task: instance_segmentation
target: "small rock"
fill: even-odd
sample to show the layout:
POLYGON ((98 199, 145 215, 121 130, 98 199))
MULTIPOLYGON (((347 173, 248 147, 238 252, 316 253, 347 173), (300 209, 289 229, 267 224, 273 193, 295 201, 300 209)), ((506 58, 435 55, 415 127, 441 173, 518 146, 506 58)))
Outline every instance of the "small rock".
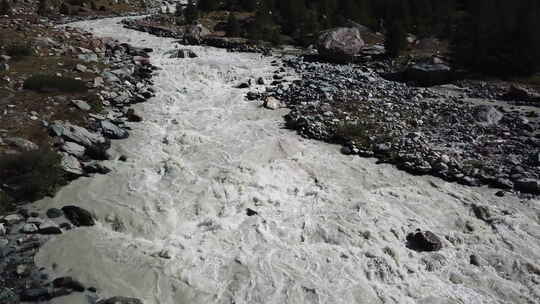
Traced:
POLYGON ((73 225, 78 226, 91 226, 95 225, 95 221, 90 212, 77 206, 65 206, 61 208, 66 217, 73 225))
POLYGON ((247 208, 246 211, 247 216, 251 216, 258 215, 258 212, 250 208, 247 208))
POLYGON ((81 283, 75 280, 71 277, 67 276, 68 277, 63 277, 57 278, 52 282, 54 287, 59 288, 64 287, 79 292, 84 292, 85 290, 85 286, 81 283))
POLYGON ((60 234, 63 232, 62 231, 56 223, 49 220, 48 220, 39 226, 39 231, 37 231, 41 234, 48 234, 46 235, 53 234, 60 234))
POLYGON ((168 250, 164 249, 162 250, 158 253, 159 258, 160 257, 166 259, 171 259, 171 256, 168 250))
POLYGON ((82 100, 72 100, 72 104, 73 104, 78 108, 84 111, 89 111, 91 110, 91 106, 86 102, 82 100))
POLYGON ((24 221, 24 217, 19 214, 10 214, 12 215, 8 215, 3 218, 3 221, 9 225, 13 225, 21 222, 24 221))
POLYGON ((28 233, 28 234, 37 232, 38 231, 38 227, 35 224, 31 223, 26 223, 28 224, 24 224, 23 227, 19 230, 23 233, 28 233))
POLYGON ((76 71, 83 73, 87 71, 88 70, 87 67, 81 64, 77 64, 75 68, 76 71))
POLYGON ((273 97, 267 97, 264 102, 263 106, 268 109, 275 110, 280 108, 283 107, 282 103, 277 99, 273 97))
POLYGON ((62 145, 61 150, 63 151, 78 158, 80 158, 85 155, 86 149, 86 148, 76 143, 72 142, 66 142, 62 145))
POLYGON ((504 197, 505 195, 505 191, 498 191, 494 194, 498 197, 504 197))
POLYGON ((140 122, 143 120, 142 116, 137 113, 134 109, 131 108, 127 110, 126 116, 129 122, 140 122))
POLYGON ((111 122, 107 120, 102 120, 104 121, 100 121, 100 127, 102 128, 102 132, 105 137, 112 139, 124 139, 128 137, 129 137, 129 133, 125 130, 117 126, 111 122))
POLYGON ((473 254, 474 255, 470 255, 470 259, 469 257, 470 263, 471 265, 480 266, 481 266, 480 260, 479 257, 473 254))
POLYGON ((46 213, 47 217, 52 219, 55 218, 61 217, 63 215, 63 211, 57 208, 51 208, 46 211, 46 213))
POLYGON ((47 300, 49 299, 51 295, 49 289, 45 288, 30 288, 32 289, 27 289, 22 292, 21 295, 21 300, 24 301, 36 301, 47 300))
POLYGON ((74 156, 66 153, 62 153, 61 166, 63 170, 69 173, 76 175, 83 175, 83 170, 81 165, 78 159, 74 156))
POLYGON ((20 302, 19 296, 14 292, 10 289, 5 287, 0 287, 0 303, 5 304, 19 304, 20 302))
POLYGON ((144 303, 140 300, 135 298, 121 297, 114 297, 104 300, 98 301, 97 304, 142 304, 144 303))
POLYGON ((430 231, 422 231, 418 229, 415 233, 409 233, 406 238, 407 240, 407 247, 413 250, 418 251, 437 251, 441 249, 442 245, 440 238, 430 231))
POLYGON ((7 231, 7 230, 2 222, 1 224, 0 222, 0 236, 2 236, 6 235, 7 231))

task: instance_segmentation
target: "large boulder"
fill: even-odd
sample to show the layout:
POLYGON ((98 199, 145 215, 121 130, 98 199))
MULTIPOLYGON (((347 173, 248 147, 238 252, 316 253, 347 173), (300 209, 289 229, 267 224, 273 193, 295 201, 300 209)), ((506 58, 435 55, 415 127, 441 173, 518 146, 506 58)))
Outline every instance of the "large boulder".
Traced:
POLYGON ((479 105, 474 108, 474 116, 476 121, 481 125, 488 126, 497 125, 503 117, 504 115, 493 106, 489 105, 479 105))
POLYGON ((104 136, 111 139, 124 139, 128 137, 129 137, 129 133, 126 130, 119 127, 110 121, 106 120, 102 120, 104 121, 100 121, 100 127, 104 136))
POLYGON ((355 55, 359 54, 365 44, 358 28, 348 28, 342 27, 329 30, 322 33, 319 37, 317 43, 317 48, 320 56, 325 59, 332 62, 344 62, 351 61, 355 55))
POLYGON ((444 84, 450 82, 453 78, 453 74, 452 70, 449 66, 444 64, 424 63, 418 63, 408 67, 404 73, 404 80, 408 82, 412 82, 418 85, 423 86, 428 86, 444 84))
POLYGON ((95 223, 93 216, 90 212, 77 206, 65 206, 61 208, 61 209, 68 220, 74 225, 78 227, 81 226, 93 226, 95 223))
POLYGON ((188 49, 176 49, 178 50, 173 50, 166 53, 166 54, 170 54, 169 58, 196 58, 198 57, 192 50, 188 49))
POLYGON ((142 304, 144 303, 140 300, 135 298, 121 297, 114 297, 107 299, 98 301, 97 304, 142 304))

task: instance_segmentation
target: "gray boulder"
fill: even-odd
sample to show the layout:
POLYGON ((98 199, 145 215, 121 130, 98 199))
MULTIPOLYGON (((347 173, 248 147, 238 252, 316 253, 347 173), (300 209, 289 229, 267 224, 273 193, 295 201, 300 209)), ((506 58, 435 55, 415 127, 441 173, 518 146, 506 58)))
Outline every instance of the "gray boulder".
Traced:
POLYGON ((62 145, 61 150, 63 151, 74 156, 79 158, 83 156, 85 154, 86 148, 76 143, 72 142, 66 142, 62 145))
POLYGON ((144 303, 140 300, 135 298, 121 297, 114 297, 104 300, 98 301, 97 304, 142 304, 144 303))
POLYGON ((61 166, 64 171, 77 175, 81 175, 83 174, 83 170, 81 165, 77 158, 71 155, 66 153, 62 153, 61 166))
POLYGON ((62 137, 67 140, 74 142, 87 148, 93 146, 106 144, 106 139, 98 133, 91 132, 84 128, 79 126, 73 125, 69 123, 56 122, 50 125, 50 129, 53 134, 54 135, 62 137))
POLYGON ((322 33, 319 37, 317 43, 317 48, 320 56, 325 59, 332 62, 346 62, 352 60, 354 56, 360 53, 365 44, 358 28, 346 28, 342 27, 329 30, 322 33))
POLYGON ((100 126, 102 130, 102 134, 106 137, 112 139, 123 139, 129 137, 129 133, 125 130, 119 127, 111 122, 107 120, 102 120, 104 121, 100 121, 100 126))
POLYGON ((493 106, 489 105, 479 105, 474 108, 474 116, 477 122, 482 125, 489 126, 493 125, 497 125, 503 117, 504 115, 493 106))
POLYGON ((81 226, 91 226, 95 225, 95 220, 90 212, 77 206, 65 206, 60 209, 64 212, 65 217, 74 225, 78 227, 81 226))
POLYGON ((417 85, 426 86, 430 86, 443 84, 447 83, 451 81, 453 77, 453 73, 450 67, 444 64, 422 63, 418 63, 408 67, 404 74, 405 78, 404 80, 416 83, 417 85))

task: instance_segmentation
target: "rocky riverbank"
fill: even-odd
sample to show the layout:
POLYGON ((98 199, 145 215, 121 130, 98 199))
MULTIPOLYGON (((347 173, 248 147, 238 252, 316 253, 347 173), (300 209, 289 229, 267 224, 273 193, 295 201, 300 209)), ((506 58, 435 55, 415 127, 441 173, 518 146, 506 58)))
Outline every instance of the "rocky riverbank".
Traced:
MULTIPOLYGON (((103 108, 97 115, 88 111, 93 107, 83 100, 72 100, 73 106, 87 113, 88 126, 84 127, 69 121, 43 121, 44 128, 48 128, 55 148, 62 155, 61 166, 73 178, 85 175, 109 173, 109 169, 101 164, 100 160, 109 159, 108 149, 112 141, 129 137, 129 127, 126 122, 137 122, 143 120, 142 115, 130 108, 132 104, 143 102, 154 96, 151 77, 156 69, 148 60, 150 49, 136 48, 128 44, 121 44, 110 39, 103 39, 95 49, 83 49, 79 56, 89 62, 101 64, 107 66, 99 76, 90 81, 89 86, 97 91, 98 101, 103 108)), ((76 206, 65 206, 60 209, 50 209, 44 214, 28 212, 24 204, 19 204, 18 211, 0 217, 0 303, 15 304, 21 302, 37 302, 46 301, 75 292, 86 293, 89 299, 96 302, 98 298, 95 288, 83 285, 71 277, 51 278, 34 264, 34 256, 42 245, 53 236, 78 227, 95 225, 90 212, 76 206)), ((141 303, 135 299, 115 298, 100 301, 96 303, 141 303)), ((89 68, 79 63, 76 68, 82 73, 89 68)), ((97 40, 86 35, 82 35, 87 39, 97 40)), ((2 187, 11 187, 5 183, 2 187)))
MULTIPOLYGON (((458 85, 449 85, 427 88, 409 86, 403 83, 386 80, 370 68, 360 65, 338 65, 315 62, 306 62, 297 57, 287 60, 285 65, 302 78, 291 83, 279 83, 264 94, 248 94, 248 99, 276 99, 292 110, 285 118, 287 126, 303 136, 343 145, 342 153, 378 158, 382 162, 388 162, 413 174, 429 174, 471 186, 487 185, 503 189, 535 194, 540 194, 540 152, 540 136, 538 132, 538 109, 534 107, 520 107, 515 105, 531 103, 508 102, 502 100, 516 100, 515 87, 507 92, 498 88, 490 91, 488 86, 468 86, 466 81, 458 85)), ((283 77, 276 74, 278 80, 283 77)), ((505 195, 502 190, 498 195, 505 195)))

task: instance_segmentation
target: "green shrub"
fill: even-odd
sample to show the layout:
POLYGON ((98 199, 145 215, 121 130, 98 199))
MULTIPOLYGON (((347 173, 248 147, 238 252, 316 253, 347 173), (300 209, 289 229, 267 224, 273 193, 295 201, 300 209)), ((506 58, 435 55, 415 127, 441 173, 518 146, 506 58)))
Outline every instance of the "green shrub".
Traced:
POLYGON ((87 91, 87 87, 85 82, 68 77, 57 76, 53 75, 34 75, 24 81, 24 89, 25 89, 43 92, 55 91, 70 92, 83 92, 87 91))
POLYGON ((13 44, 9 46, 8 46, 6 50, 7 55, 11 57, 15 60, 21 59, 25 57, 28 57, 33 55, 33 51, 29 44, 13 44))
POLYGON ((40 150, 28 151, 17 154, 11 154, 0 157, 0 178, 7 187, 8 194, 18 200, 36 200, 48 195, 52 195, 57 191, 58 187, 66 183, 66 175, 61 166, 61 156, 49 149, 38 149, 40 150))

